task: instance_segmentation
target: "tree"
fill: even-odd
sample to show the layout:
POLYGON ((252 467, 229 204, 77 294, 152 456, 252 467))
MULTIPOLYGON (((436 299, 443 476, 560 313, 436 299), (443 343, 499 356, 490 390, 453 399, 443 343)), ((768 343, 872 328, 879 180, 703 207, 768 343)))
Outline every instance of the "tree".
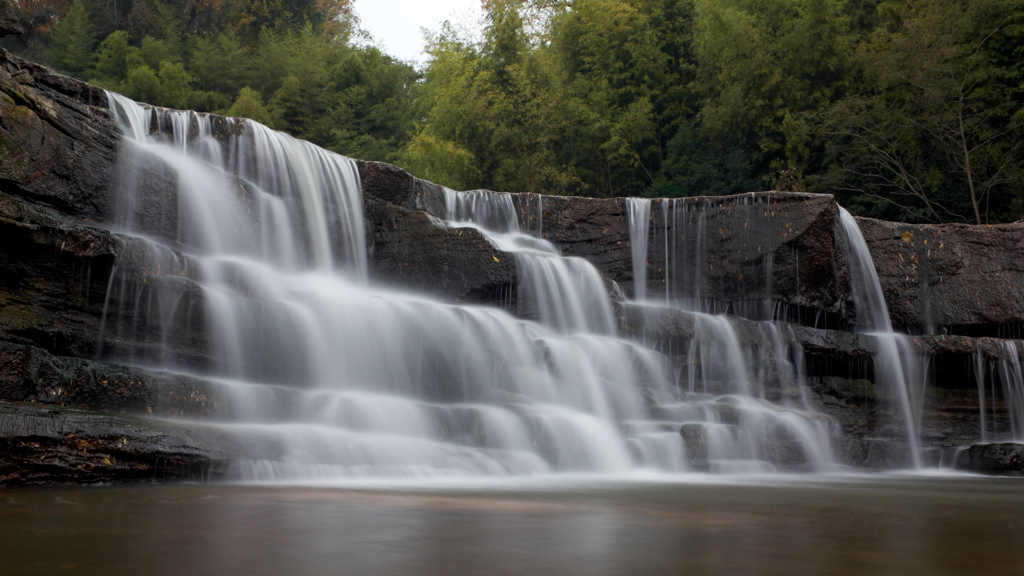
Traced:
POLYGON ((60 21, 53 33, 49 51, 51 60, 56 67, 72 75, 82 75, 91 67, 93 58, 93 50, 96 40, 96 36, 87 11, 82 0, 75 0, 67 14, 60 21))
POLYGON ((243 87, 239 92, 238 96, 227 113, 228 116, 246 118, 250 119, 265 125, 269 125, 271 121, 270 116, 263 104, 262 98, 259 93, 248 87, 243 87))
POLYGON ((139 49, 129 45, 128 33, 124 31, 115 31, 106 38, 100 45, 96 60, 95 73, 99 82, 109 88, 113 88, 127 77, 129 69, 129 64, 139 49))
POLYGON ((471 153, 452 142, 435 138, 421 131, 413 136, 401 149, 398 156, 400 165, 411 173, 434 182, 459 190, 471 189, 479 176, 478 170, 474 167, 475 159, 471 153))
POLYGON ((893 9, 890 28, 879 30, 861 52, 867 75, 876 83, 874 94, 852 96, 838 103, 825 114, 821 132, 832 141, 835 159, 826 183, 897 205, 911 216, 937 222, 949 220, 988 221, 991 201, 1006 205, 1013 199, 996 196, 1013 194, 1007 185, 1020 179, 1024 149, 1019 112, 1020 87, 1006 68, 997 65, 989 46, 1012 22, 1007 4, 997 1, 932 0, 915 2, 905 10, 893 9))

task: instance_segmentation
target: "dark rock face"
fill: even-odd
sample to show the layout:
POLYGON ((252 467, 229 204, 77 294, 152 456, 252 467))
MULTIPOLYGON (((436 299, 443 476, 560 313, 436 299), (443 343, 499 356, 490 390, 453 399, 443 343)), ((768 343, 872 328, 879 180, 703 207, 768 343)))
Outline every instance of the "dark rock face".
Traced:
POLYGON ((17 6, 13 0, 0 0, 0 37, 11 35, 16 35, 23 34, 24 30, 19 21, 17 15, 17 6))
POLYGON ((106 96, 99 88, 59 75, 44 67, 21 60, 0 49, 0 156, 5 157, 0 169, 0 191, 36 201, 59 209, 67 215, 101 220, 107 212, 116 162, 116 150, 120 134, 106 109, 106 96))
MULTIPOLYGON (((836 206, 832 196, 772 192, 732 196, 652 200, 648 240, 647 295, 654 300, 701 301, 704 308, 751 317, 772 316, 775 302, 790 305, 793 310, 782 317, 811 315, 815 311, 843 318, 848 314, 849 287, 844 246, 838 231, 836 206)), ((548 197, 542 198, 543 215, 536 216, 537 196, 521 194, 517 196, 522 228, 531 230, 542 224, 543 236, 560 247, 565 255, 583 257, 594 263, 602 274, 624 287, 631 295, 634 291, 633 265, 626 202, 622 199, 601 200, 584 198, 548 197)))
POLYGON ((1024 257, 1024 224, 1019 223, 989 226, 977 226, 961 224, 933 225, 909 225, 857 218, 873 257, 893 323, 916 332, 961 334, 976 336, 1024 338, 1024 257))
POLYGON ((208 381, 198 378, 92 361, 80 358, 54 356, 39 348, 0 342, 0 399, 135 414, 202 419, 220 416, 230 416, 230 406, 226 403, 218 403, 217 395, 218 389, 208 381))
POLYGON ((0 337, 10 341, 37 345, 64 355, 89 356, 96 354, 95 346, 108 279, 118 250, 116 239, 108 232, 100 228, 70 224, 58 214, 6 194, 0 193, 0 337))
POLYGON ((370 245, 371 276, 382 283, 402 288, 419 290, 449 301, 493 304, 507 308, 513 303, 518 281, 515 256, 498 250, 477 230, 466 228, 452 228, 429 214, 414 211, 368 197, 364 208, 373 233, 370 245))
POLYGON ((203 366, 209 363, 203 328, 201 296, 187 276, 151 257, 149 242, 112 233, 101 226, 81 223, 58 211, 0 192, 0 340, 37 346, 57 355, 92 358, 98 356, 140 361, 166 361, 174 358, 179 365, 203 366), (173 293, 175 306, 170 325, 159 306, 161 290, 173 293))
POLYGON ((441 219, 446 218, 446 209, 443 188, 436 184, 413 177, 402 169, 395 166, 379 162, 358 161, 358 165, 364 198, 382 200, 408 209, 421 211, 441 219))
POLYGON ((1024 444, 1005 443, 1003 444, 979 444, 971 446, 957 455, 956 464, 956 469, 988 474, 1024 476, 1024 444))
POLYGON ((199 481, 222 478, 228 472, 231 460, 239 454, 237 446, 229 436, 213 428, 48 405, 0 401, 0 487, 179 480, 199 481))

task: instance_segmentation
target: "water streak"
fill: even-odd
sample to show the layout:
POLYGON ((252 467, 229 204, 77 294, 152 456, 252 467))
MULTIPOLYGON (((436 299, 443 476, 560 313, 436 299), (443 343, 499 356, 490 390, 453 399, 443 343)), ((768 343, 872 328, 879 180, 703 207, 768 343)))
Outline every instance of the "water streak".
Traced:
POLYGON ((885 385, 896 395, 906 432, 914 468, 920 468, 922 464, 919 436, 920 420, 914 416, 921 411, 915 408, 923 398, 916 402, 911 400, 911 384, 920 381, 915 372, 916 361, 914 348, 909 340, 894 333, 876 269, 866 242, 857 222, 849 212, 840 207, 840 221, 847 247, 847 254, 850 266, 851 290, 856 303, 858 330, 871 335, 878 341, 878 350, 874 357, 875 375, 880 384, 885 385))

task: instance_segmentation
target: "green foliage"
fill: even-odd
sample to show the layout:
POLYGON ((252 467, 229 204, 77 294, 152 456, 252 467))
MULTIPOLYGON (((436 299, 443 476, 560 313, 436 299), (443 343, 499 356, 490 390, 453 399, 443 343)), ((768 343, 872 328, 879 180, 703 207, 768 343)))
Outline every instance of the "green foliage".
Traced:
POLYGON ((243 87, 239 92, 238 96, 230 108, 227 112, 227 116, 246 118, 265 124, 269 125, 271 121, 269 113, 264 106, 262 98, 260 94, 249 87, 243 87))
POLYGON ((744 149, 734 146, 713 142, 702 136, 696 127, 687 122, 680 126, 676 134, 668 143, 666 160, 659 175, 651 189, 652 195, 664 197, 707 195, 722 195, 740 193, 764 186, 753 178, 751 159, 744 149))
POLYGON ((1021 117, 1020 75, 1000 62, 1011 60, 1006 35, 1013 33, 1014 14, 1009 3, 998 0, 976 0, 967 4, 954 0, 934 0, 900 4, 883 4, 887 22, 862 45, 859 55, 866 82, 859 94, 848 96, 823 112, 819 132, 828 143, 829 165, 827 171, 812 179, 816 189, 841 191, 853 201, 876 200, 872 210, 876 215, 930 221, 965 221, 980 224, 991 220, 993 209, 1005 218, 1018 214, 1024 150, 1021 117))
POLYGON ((1003 222, 1024 217, 1024 12, 1018 0, 486 0, 482 35, 446 23, 427 39, 428 62, 421 71, 370 46, 352 14, 350 0, 143 0, 115 3, 87 0, 39 0, 19 6, 30 34, 0 40, 2 46, 151 104, 248 117, 351 157, 394 162, 416 175, 453 187, 599 196, 728 194, 774 188, 832 193, 858 214, 912 221, 1003 222))
POLYGON ((93 50, 96 39, 96 34, 90 21, 88 12, 81 0, 75 0, 66 16, 60 22, 53 33, 49 49, 50 61, 59 69, 71 75, 80 75, 84 73, 90 68, 93 58, 93 50))
POLYGON ((129 45, 128 34, 124 31, 116 31, 108 36, 101 44, 98 51, 95 72, 98 79, 105 85, 113 87, 128 76, 129 69, 129 61, 133 60, 138 49, 129 45))
POLYGON ((431 181, 456 189, 469 189, 480 175, 474 166, 475 160, 471 153, 452 142, 438 139, 423 132, 418 132, 400 150, 398 158, 401 165, 411 172, 431 181))

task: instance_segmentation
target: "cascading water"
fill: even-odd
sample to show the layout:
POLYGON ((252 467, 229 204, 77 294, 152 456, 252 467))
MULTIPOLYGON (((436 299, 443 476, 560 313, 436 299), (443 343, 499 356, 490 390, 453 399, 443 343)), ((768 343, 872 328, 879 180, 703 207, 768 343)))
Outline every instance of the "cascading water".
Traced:
MULTIPOLYGON (((591 263, 581 258, 564 258, 553 244, 535 236, 522 233, 511 194, 487 191, 457 192, 445 189, 448 221, 454 226, 470 226, 478 229, 500 250, 515 254, 519 276, 518 297, 520 308, 524 315, 537 316, 541 322, 564 332, 587 332, 610 335, 615 334, 615 324, 610 301, 599 273, 591 263)), ((535 202, 541 215, 541 197, 537 195, 535 202)), ((536 235, 543 231, 538 227, 536 235)))
POLYGON ((1019 345, 1013 341, 1002 341, 1000 345, 1000 356, 990 363, 986 362, 980 350, 976 353, 974 367, 979 396, 979 404, 981 435, 982 444, 991 441, 1011 441, 1020 442, 1024 441, 1024 373, 1021 366, 1019 345), (997 381, 1008 424, 1006 431, 1002 433, 997 432, 995 415, 997 403, 996 386, 997 381), (986 394, 986 375, 990 376, 991 394, 986 394), (991 418, 986 417, 991 410, 991 418))
POLYGON ((201 115, 142 107, 112 93, 111 100, 126 131, 124 227, 142 234, 135 213, 145 193, 138 185, 155 164, 176 184, 178 228, 174 239, 150 238, 149 242, 176 256, 177 269, 160 268, 162 275, 186 275, 201 290, 212 356, 218 360, 211 370, 234 398, 232 431, 267 447, 268 458, 243 465, 242 474, 254 478, 366 475, 517 474, 567 470, 614 472, 632 466, 617 422, 645 417, 644 394, 662 395, 666 388, 658 355, 622 340, 589 334, 565 335, 492 309, 444 305, 413 294, 393 293, 367 287, 358 174, 354 162, 246 121, 238 124, 238 134, 221 143, 209 137, 211 130, 194 126, 212 121, 201 115), (179 122, 193 129, 163 133, 161 122, 179 122), (293 397, 284 404, 264 400, 283 394, 293 397))
MULTIPOLYGON (((829 420, 814 413, 804 400, 802 392, 802 350, 791 334, 782 334, 778 326, 768 323, 760 324, 741 341, 729 317, 695 314, 695 336, 689 347, 685 384, 679 374, 675 379, 681 398, 653 407, 658 421, 630 421, 628 443, 637 462, 668 471, 703 469, 719 472, 762 472, 775 469, 769 462, 781 447, 801 454, 797 458, 809 469, 824 469, 832 463, 829 420), (783 408, 765 399, 766 388, 772 388, 783 408), (680 450, 680 436, 685 447, 680 450)), ((521 275, 520 290, 551 295, 559 299, 552 310, 577 311, 577 302, 591 302, 588 313, 602 319, 600 326, 613 324, 611 308, 598 272, 589 262, 576 258, 562 258, 550 243, 518 233, 518 220, 511 194, 477 191, 463 193, 445 190, 448 215, 455 225, 476 224, 499 249, 516 253, 521 275), (572 282, 564 263, 574 262, 588 282, 572 282), (537 257, 554 273, 542 275, 532 271, 538 264, 537 257), (546 247, 540 255, 535 254, 538 245, 546 247)), ((563 329, 565 321, 556 314, 540 314, 543 322, 563 329)), ((645 200, 626 199, 632 214, 642 213, 645 200)), ((644 217, 631 218, 631 226, 643 227, 644 217)), ((586 330, 584 320, 578 320, 575 328, 586 330)))
POLYGON ((634 294, 634 299, 638 301, 646 300, 648 238, 649 234, 651 202, 649 199, 635 198, 626 198, 626 210, 630 233, 630 244, 633 264, 634 294))
POLYGON ((856 303, 858 330, 871 335, 878 341, 878 350, 874 357, 874 364, 876 380, 890 389, 896 395, 906 432, 914 468, 920 468, 922 464, 919 436, 920 424, 919 420, 921 397, 911 398, 919 382, 923 388, 924 377, 918 368, 921 364, 908 337, 894 333, 876 269, 866 242, 856 221, 850 213, 840 207, 840 223, 847 246, 847 253, 850 265, 851 290, 856 303))
MULTIPOLYGON (((222 408, 220 427, 244 441, 256 456, 237 464, 240 477, 259 480, 377 476, 523 475, 566 471, 615 473, 641 466, 660 470, 763 471, 783 460, 814 470, 831 465, 830 422, 799 401, 800 345, 773 326, 737 336, 731 324, 713 316, 698 317, 691 370, 671 369, 665 356, 641 344, 616 338, 610 299, 596 270, 585 260, 561 257, 552 244, 521 232, 510 196, 486 192, 446 193, 452 226, 475 226, 502 250, 514 253, 521 273, 518 298, 536 309, 537 324, 493 308, 449 305, 416 294, 384 290, 368 282, 360 186, 356 163, 251 122, 152 108, 110 93, 110 102, 124 129, 119 222, 140 248, 124 255, 111 277, 109 316, 145 316, 142 307, 155 308, 163 351, 136 360, 172 371, 199 373, 219 386, 230 405, 222 408), (181 334, 205 333, 205 354, 186 354, 177 348, 181 334), (161 212, 153 206, 167 196, 169 186, 176 203, 161 212), (179 321, 199 313, 202 326, 179 321)), ((536 225, 541 232, 541 198, 536 197, 536 225)), ((108 333, 122 344, 136 335, 108 333)))
POLYGON ((776 299, 774 292, 775 253, 773 249, 786 232, 785 225, 775 222, 771 193, 741 195, 724 199, 701 197, 662 199, 656 202, 645 199, 626 199, 627 217, 629 225, 634 278, 643 285, 636 289, 636 297, 655 298, 648 285, 661 282, 665 306, 682 310, 715 314, 728 314, 757 321, 788 320, 789 307, 776 299), (757 266, 745 266, 742 274, 726 274, 723 267, 716 267, 714 256, 722 257, 725 253, 708 245, 712 242, 721 242, 723 230, 740 231, 731 241, 742 248, 744 254, 758 255, 757 266), (723 288, 738 280, 739 297, 722 298, 723 288), (715 220, 713 228, 720 230, 709 239, 709 211, 715 220), (653 264, 650 279, 647 268, 649 258, 653 264), (725 204, 734 205, 736 209, 720 210, 725 204))

